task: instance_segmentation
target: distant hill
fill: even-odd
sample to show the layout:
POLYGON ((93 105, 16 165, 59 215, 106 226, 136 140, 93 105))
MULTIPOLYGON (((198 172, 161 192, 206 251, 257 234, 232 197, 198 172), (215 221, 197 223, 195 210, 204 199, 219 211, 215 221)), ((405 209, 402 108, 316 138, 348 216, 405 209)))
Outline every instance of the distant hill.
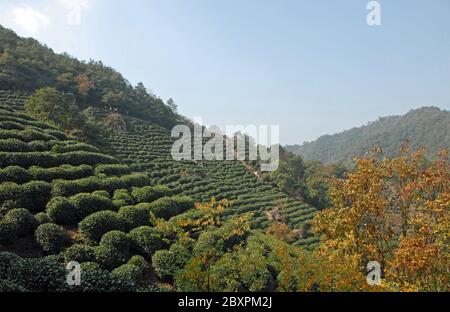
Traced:
POLYGON ((361 127, 355 128, 333 135, 324 135, 315 141, 306 143, 302 145, 287 145, 286 149, 309 160, 319 160, 326 163, 350 163, 355 156, 362 156, 376 146, 381 147, 385 156, 393 156, 397 154, 403 140, 409 140, 411 149, 416 149, 422 146, 426 146, 429 156, 433 156, 438 150, 450 147, 450 112, 436 107, 424 107, 413 110, 402 116, 394 116, 382 117, 375 121, 361 127))

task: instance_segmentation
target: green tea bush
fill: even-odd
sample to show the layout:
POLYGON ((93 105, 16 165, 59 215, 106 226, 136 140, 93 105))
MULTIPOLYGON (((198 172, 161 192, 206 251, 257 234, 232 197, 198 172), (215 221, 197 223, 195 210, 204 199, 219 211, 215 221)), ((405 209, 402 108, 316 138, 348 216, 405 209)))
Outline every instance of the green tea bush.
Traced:
POLYGON ((77 212, 75 207, 70 200, 64 197, 57 196, 51 199, 47 204, 46 208, 46 212, 51 221, 58 224, 71 225, 77 222, 77 212))
POLYGON ((130 168, 126 165, 118 164, 110 164, 106 165, 98 165, 95 169, 95 175, 117 176, 129 174, 131 172, 130 168))
POLYGON ((52 223, 48 223, 41 225, 36 229, 35 234, 36 241, 43 251, 49 254, 56 254, 59 252, 71 242, 69 237, 60 226, 52 223))
POLYGON ((70 201, 76 210, 78 220, 81 220, 87 216, 91 215, 93 213, 105 210, 111 210, 114 208, 112 202, 109 198, 102 196, 92 194, 88 193, 80 193, 76 195, 71 197, 70 196, 70 201))
POLYGON ((113 200, 116 203, 120 202, 122 204, 120 207, 124 206, 133 205, 135 204, 135 200, 134 199, 131 195, 127 189, 118 189, 114 191, 113 200))
POLYGON ((56 262, 50 259, 43 257, 45 258, 34 258, 24 259, 25 263, 24 265, 25 269, 20 278, 20 284, 27 289, 34 292, 55 292, 64 289, 66 282, 66 269, 56 262))
POLYGON ((129 222, 133 228, 141 226, 151 225, 149 213, 149 209, 133 206, 126 206, 121 208, 120 207, 118 214, 129 221, 129 222))
POLYGON ((68 262, 75 261, 80 263, 87 262, 91 262, 95 261, 96 257, 95 256, 95 248, 91 246, 82 244, 74 244, 68 248, 63 252, 63 256, 65 261, 65 263, 70 263, 68 262))
POLYGON ((28 152, 32 151, 28 144, 24 142, 17 139, 11 138, 13 139, 0 139, 0 152, 28 152))
POLYGON ((23 273, 24 267, 24 262, 22 258, 13 253, 9 252, 0 252, 0 280, 19 281, 23 273))
POLYGON ((13 182, 18 184, 22 184, 30 181, 33 177, 27 170, 21 167, 17 166, 10 166, 3 169, 0 169, 0 183, 7 182, 13 182))
POLYGON ((127 263, 115 269, 111 272, 111 275, 119 280, 126 285, 126 286, 129 290, 134 291, 139 285, 142 281, 143 277, 143 273, 141 269, 141 268, 136 265, 127 263))
POLYGON ((150 258, 155 251, 162 249, 167 245, 165 240, 159 231, 154 228, 147 226, 144 226, 133 229, 128 235, 132 243, 132 249, 138 253, 138 254, 150 259, 150 258))
POLYGON ((130 264, 135 265, 141 269, 144 275, 147 271, 148 271, 150 267, 148 262, 145 259, 145 258, 139 255, 133 255, 128 262, 128 264, 130 264))
POLYGON ((41 212, 35 215, 36 221, 37 221, 39 225, 47 223, 51 223, 52 222, 49 216, 45 212, 41 212))
POLYGON ((100 264, 104 268, 111 270, 127 262, 129 258, 130 254, 130 240, 124 232, 118 231, 111 231, 102 236, 99 246, 95 247, 96 262, 100 264))
POLYGON ((19 237, 23 237, 33 233, 37 226, 37 222, 34 216, 27 210, 22 208, 14 209, 7 212, 0 222, 0 239, 3 241, 10 242, 19 237))
POLYGON ((157 200, 151 203, 150 204, 150 211, 158 218, 162 218, 167 220, 174 216, 182 213, 194 207, 194 201, 188 197, 182 196, 176 196, 174 197, 164 197, 157 200))
POLYGON ((81 235, 85 241, 91 244, 94 243, 98 243, 104 234, 110 231, 117 230, 125 232, 128 230, 129 226, 127 220, 120 216, 116 213, 112 211, 100 211, 87 216, 84 220, 79 223, 79 230, 81 235))
POLYGON ((131 195, 140 203, 145 202, 151 202, 160 198, 164 196, 170 195, 171 191, 167 186, 162 185, 158 185, 156 186, 148 186, 140 188, 136 188, 133 190, 131 195))

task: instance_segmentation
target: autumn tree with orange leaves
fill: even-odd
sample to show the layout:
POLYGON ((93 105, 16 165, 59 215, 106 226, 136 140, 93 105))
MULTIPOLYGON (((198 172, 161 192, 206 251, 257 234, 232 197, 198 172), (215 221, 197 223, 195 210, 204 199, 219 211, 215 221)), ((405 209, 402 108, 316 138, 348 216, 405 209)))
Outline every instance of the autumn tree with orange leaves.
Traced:
POLYGON ((404 291, 449 291, 449 254, 448 250, 450 233, 450 168, 447 151, 441 151, 434 161, 426 160, 424 148, 411 153, 406 142, 401 149, 400 156, 390 159, 382 157, 381 151, 377 151, 373 156, 357 159, 354 172, 349 173, 347 179, 335 179, 331 195, 333 207, 320 212, 313 221, 313 230, 322 237, 322 246, 316 251, 331 262, 344 258, 351 264, 354 271, 364 275, 366 266, 369 261, 377 261, 381 264, 384 289, 404 291))

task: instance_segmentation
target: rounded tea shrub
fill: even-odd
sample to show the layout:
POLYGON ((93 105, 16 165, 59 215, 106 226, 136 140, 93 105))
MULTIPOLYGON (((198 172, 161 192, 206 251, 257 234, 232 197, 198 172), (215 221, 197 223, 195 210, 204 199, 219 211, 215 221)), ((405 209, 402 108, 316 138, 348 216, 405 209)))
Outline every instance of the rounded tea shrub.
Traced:
POLYGON ((77 219, 76 212, 74 205, 67 198, 58 196, 53 198, 47 203, 46 210, 47 214, 52 222, 60 224, 70 225, 76 223, 77 219))
POLYGON ((76 195, 69 198, 71 202, 77 211, 78 219, 81 220, 87 216, 100 211, 113 209, 113 205, 110 199, 106 197, 92 194, 88 193, 80 193, 76 195))
POLYGON ((104 234, 110 231, 117 230, 126 232, 129 226, 129 225, 126 219, 120 216, 116 212, 106 210, 94 213, 88 216, 82 221, 79 224, 79 230, 81 235, 85 241, 91 244, 94 243, 98 243, 104 234))
POLYGON ((33 233, 37 226, 38 225, 36 219, 27 209, 22 208, 13 209, 8 211, 0 222, 3 228, 7 228, 9 232, 5 234, 7 235, 6 239, 13 239, 17 237, 23 237, 33 233))
POLYGON ((129 221, 133 228, 141 226, 150 225, 150 221, 149 210, 145 208, 141 207, 131 206, 127 206, 120 208, 118 214, 129 221))
POLYGON ((130 239, 132 244, 132 248, 139 254, 149 259, 155 251, 165 248, 167 245, 160 232, 154 228, 147 226, 142 226, 132 230, 128 235, 130 239))
POLYGON ((145 258, 139 255, 133 255, 128 262, 128 264, 132 264, 138 266, 142 271, 144 275, 147 271, 148 271, 150 267, 148 262, 145 259, 145 258))
POLYGON ((143 273, 140 267, 137 266, 133 264, 129 264, 127 263, 115 269, 111 272, 111 275, 119 280, 127 286, 130 290, 134 290, 142 281, 143 277, 143 273))
POLYGON ((36 229, 35 234, 36 241, 43 251, 49 254, 55 254, 61 251, 65 247, 67 246, 70 241, 69 236, 65 233, 61 227, 55 224, 51 223, 41 225, 36 229))
POLYGON ((172 251, 168 250, 159 250, 155 252, 152 258, 152 265, 157 276, 162 279, 172 278, 176 272, 180 269, 176 264, 176 255, 172 251))
POLYGON ((140 188, 136 188, 133 190, 131 195, 139 202, 151 202, 161 197, 169 195, 172 191, 166 186, 162 185, 158 185, 156 186, 147 186, 140 188))
POLYGON ((105 269, 111 270, 117 267, 126 263, 129 258, 130 250, 130 240, 124 232, 118 231, 110 231, 103 236, 98 247, 95 248, 96 261, 105 269))
POLYGON ((37 221, 39 225, 47 223, 51 223, 51 220, 49 216, 45 212, 41 212, 35 215, 36 221, 37 221))
POLYGON ((72 261, 75 261, 80 263, 85 262, 90 262, 95 261, 95 249, 94 247, 82 244, 75 244, 67 248, 63 253, 64 259, 66 263, 68 263, 72 261))

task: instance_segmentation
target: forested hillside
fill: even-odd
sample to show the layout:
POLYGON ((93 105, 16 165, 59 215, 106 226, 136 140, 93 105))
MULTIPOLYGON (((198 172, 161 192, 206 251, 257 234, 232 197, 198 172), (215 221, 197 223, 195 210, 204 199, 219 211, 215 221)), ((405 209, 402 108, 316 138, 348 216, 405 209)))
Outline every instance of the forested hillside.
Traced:
MULTIPOLYGON (((19 38, 11 31, 0 27, 0 291, 326 291, 429 290, 448 291, 448 237, 450 197, 448 152, 442 151, 430 161, 422 150, 411 152, 417 145, 404 143, 397 158, 380 160, 381 149, 356 161, 353 171, 339 165, 323 165, 317 161, 307 161, 282 149, 278 170, 265 174, 258 170, 258 161, 219 160, 211 161, 175 161, 170 154, 175 139, 170 136, 171 127, 180 121, 192 126, 186 118, 177 114, 173 100, 167 104, 140 85, 133 87, 117 72, 99 62, 81 62, 66 55, 58 55, 34 40, 19 38), (383 272, 384 284, 372 286, 366 282, 366 264, 373 260, 379 262, 383 272), (81 283, 76 286, 65 281, 74 261, 81 265, 81 283)), ((392 119, 404 129, 413 124, 422 127, 416 115, 433 116, 433 125, 440 125, 447 132, 434 134, 436 140, 448 140, 448 113, 437 109, 425 109, 411 112, 407 123, 402 116, 381 119, 384 130, 395 130, 392 119)))
POLYGON ((403 141, 408 140, 411 148, 416 149, 422 146, 427 147, 427 156, 434 156, 438 150, 450 147, 450 112, 434 107, 426 107, 413 110, 402 116, 397 116, 383 117, 363 127, 355 128, 333 135, 326 135, 321 137, 315 141, 298 145, 285 146, 286 149, 309 160, 318 160, 327 163, 343 163, 350 164, 354 157, 363 155, 375 147, 380 147, 385 155, 391 157, 398 155, 398 148, 403 141))

